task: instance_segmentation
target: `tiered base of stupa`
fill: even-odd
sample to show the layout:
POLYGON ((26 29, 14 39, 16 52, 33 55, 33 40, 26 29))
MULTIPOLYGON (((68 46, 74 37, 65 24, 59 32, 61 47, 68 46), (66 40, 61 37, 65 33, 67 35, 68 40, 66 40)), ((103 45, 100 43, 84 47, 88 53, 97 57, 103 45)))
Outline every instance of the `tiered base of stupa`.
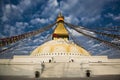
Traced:
POLYGON ((70 78, 81 77, 81 78, 88 77, 92 77, 102 75, 120 75, 120 59, 108 59, 107 56, 80 56, 76 55, 72 56, 53 56, 47 55, 49 56, 14 56, 14 58, 12 59, 0 59, 0 76, 22 76, 32 78, 36 78, 34 77, 41 78, 61 78, 66 77, 70 78))

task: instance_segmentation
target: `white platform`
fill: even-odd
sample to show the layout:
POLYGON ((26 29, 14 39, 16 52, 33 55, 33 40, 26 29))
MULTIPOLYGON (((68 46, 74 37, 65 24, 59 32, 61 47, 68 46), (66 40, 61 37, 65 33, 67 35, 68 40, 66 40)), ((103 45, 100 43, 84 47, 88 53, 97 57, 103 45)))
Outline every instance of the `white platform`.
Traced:
POLYGON ((38 71, 40 72, 40 76, 43 77, 85 77, 86 75, 86 70, 90 70, 91 76, 102 75, 120 75, 120 59, 108 59, 107 56, 14 56, 14 58, 12 59, 0 59, 0 76, 23 76, 23 75, 27 77, 35 77, 35 72, 38 71), (50 62, 52 63, 49 63, 50 62))

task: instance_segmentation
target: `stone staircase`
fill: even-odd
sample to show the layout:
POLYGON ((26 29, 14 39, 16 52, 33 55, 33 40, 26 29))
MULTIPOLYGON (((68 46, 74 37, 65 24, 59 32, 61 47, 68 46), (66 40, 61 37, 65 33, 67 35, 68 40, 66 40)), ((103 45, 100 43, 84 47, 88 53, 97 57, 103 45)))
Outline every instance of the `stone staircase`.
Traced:
POLYGON ((82 70, 80 64, 76 63, 44 63, 45 66, 43 71, 41 75, 41 77, 47 78, 50 77, 48 78, 53 77, 58 77, 56 78, 63 77, 85 77, 85 72, 83 68, 82 70))

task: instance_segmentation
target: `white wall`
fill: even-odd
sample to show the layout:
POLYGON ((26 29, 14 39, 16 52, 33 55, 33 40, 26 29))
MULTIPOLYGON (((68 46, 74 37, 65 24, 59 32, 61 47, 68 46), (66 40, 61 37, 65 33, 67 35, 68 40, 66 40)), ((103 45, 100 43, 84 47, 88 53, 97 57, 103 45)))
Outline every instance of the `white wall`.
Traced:
POLYGON ((62 76, 62 75, 70 77, 72 75, 74 78, 75 74, 78 78, 79 77, 85 76, 85 70, 89 69, 90 70, 92 75, 120 75, 120 59, 108 59, 107 56, 69 56, 65 55, 67 56, 14 56, 14 58, 12 59, 0 59, 0 75, 8 75, 13 76, 11 75, 21 76, 26 75, 24 76, 34 77, 35 75, 35 71, 39 71, 40 72, 42 71, 42 67, 41 65, 43 62, 44 60, 45 68, 46 72, 43 72, 43 77, 52 75, 51 74, 51 72, 55 74, 51 76, 57 75, 55 76, 62 76), (72 62, 68 62, 72 59, 75 60, 72 62), (50 59, 51 60, 53 61, 50 63, 48 63, 50 59), (58 71, 61 71, 59 75, 58 72, 58 71), (72 72, 74 75, 71 74, 72 72), (79 72, 76 72, 77 71, 79 72))

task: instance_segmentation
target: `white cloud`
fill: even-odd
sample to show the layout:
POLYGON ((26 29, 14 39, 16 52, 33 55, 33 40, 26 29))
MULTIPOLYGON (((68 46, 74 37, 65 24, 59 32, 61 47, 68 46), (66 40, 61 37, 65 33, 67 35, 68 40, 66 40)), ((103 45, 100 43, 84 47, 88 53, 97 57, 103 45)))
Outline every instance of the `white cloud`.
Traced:
POLYGON ((113 1, 111 0, 86 0, 88 1, 82 0, 68 0, 64 1, 61 1, 60 3, 60 7, 64 14, 71 15, 74 17, 81 18, 81 22, 85 24, 93 22, 101 17, 101 15, 100 17, 101 13, 103 10, 104 5, 107 4, 107 3, 113 1))
POLYGON ((11 4, 2 5, 3 9, 4 9, 3 12, 2 20, 3 22, 6 21, 11 20, 9 19, 14 18, 19 19, 24 18, 22 14, 28 9, 31 8, 35 7, 38 3, 43 2, 40 0, 34 0, 36 1, 30 0, 21 0, 19 4, 17 5, 12 4, 10 3, 11 4))
POLYGON ((120 21, 120 13, 118 16, 114 16, 114 18, 113 19, 117 21, 120 21))
MULTIPOLYGON (((50 1, 46 1, 46 7, 45 5, 44 9, 41 14, 38 15, 45 16, 49 16, 48 19, 48 20, 53 21, 53 19, 57 18, 54 16, 57 15, 60 11, 64 12, 62 13, 65 14, 66 18, 68 18, 69 19, 68 21, 72 22, 74 21, 75 23, 76 21, 76 24, 81 21, 81 22, 86 24, 89 23, 93 22, 97 19, 99 19, 101 11, 102 11, 102 7, 106 4, 108 4, 106 3, 112 1, 110 0, 102 0, 98 1, 94 0, 90 0, 86 1, 82 0, 72 0, 60 1, 60 2, 59 4, 57 0, 48 0, 50 1), (71 21, 70 20, 70 18, 72 18, 72 21, 71 21), (80 18, 81 18, 81 20, 77 19, 80 18), (60 3, 60 7, 59 5, 60 3), (94 7, 93 5, 94 3, 94 7)), ((37 5, 37 3, 41 2, 38 0, 32 1, 34 0, 22 0, 19 4, 15 6, 16 5, 12 5, 12 7, 15 11, 16 16, 17 15, 16 17, 20 16, 18 17, 20 18, 22 13, 30 7, 37 5)), ((9 13, 4 15, 6 16, 3 16, 3 21, 6 21, 8 19, 8 15, 13 13, 12 11, 11 13, 10 7, 11 5, 9 4, 5 6, 9 9, 5 9, 5 13, 9 13)), ((119 19, 119 17, 117 18, 116 16, 116 19, 119 19)), ((36 15, 38 14, 34 14, 34 16, 36 15)), ((44 23, 43 19, 41 22, 43 21, 43 23, 44 23)))
POLYGON ((51 6, 58 6, 58 4, 57 0, 49 0, 48 4, 51 4, 51 6))
POLYGON ((16 31, 16 35, 25 33, 25 31, 23 30, 27 29, 27 27, 31 26, 26 22, 16 22, 15 26, 14 26, 16 29, 15 33, 16 31))
POLYGON ((17 34, 16 32, 16 28, 13 26, 7 24, 3 27, 6 28, 2 31, 6 34, 8 35, 6 36, 13 36, 17 34))
POLYGON ((109 13, 106 15, 104 16, 107 17, 111 18, 116 21, 120 21, 120 14, 116 15, 113 14, 113 13, 109 13))
POLYGON ((65 21, 71 23, 72 21, 72 17, 70 15, 69 17, 65 17, 65 21))
POLYGON ((30 22, 33 24, 41 24, 39 23, 45 24, 43 23, 48 23, 48 19, 40 18, 42 19, 38 18, 34 18, 36 19, 32 19, 30 22))
POLYGON ((59 6, 57 0, 49 0, 47 3, 46 7, 44 9, 41 14, 43 16, 50 16, 47 18, 53 17, 51 18, 56 18, 56 16, 54 16, 60 12, 59 6))
POLYGON ((26 10, 31 7, 33 7, 39 3, 43 1, 39 0, 34 0, 36 1, 30 0, 22 0, 17 6, 21 12, 22 13, 26 10))
POLYGON ((7 16, 5 15, 3 16, 2 17, 2 21, 4 22, 8 20, 7 16))
MULTIPOLYGON (((48 0, 48 3, 46 0, 46 5, 43 10, 41 14, 39 15, 42 16, 46 16, 47 18, 48 19, 44 18, 35 17, 40 19, 36 20, 35 19, 31 21, 34 23, 36 23, 33 21, 39 22, 44 24, 45 23, 49 23, 47 22, 51 23, 50 22, 55 20, 57 16, 60 11, 59 4, 57 0, 48 0)), ((36 15, 38 14, 34 15, 34 16, 38 16, 36 15)))
POLYGON ((12 4, 7 4, 7 6, 6 4, 3 12, 2 21, 4 22, 10 19, 11 18, 12 18, 17 16, 19 19, 20 15, 18 14, 20 14, 18 9, 17 6, 16 6, 12 4))
POLYGON ((7 15, 8 14, 10 14, 12 10, 13 9, 17 9, 17 6, 11 4, 7 4, 5 7, 7 15))
POLYGON ((97 16, 89 18, 90 17, 82 17, 80 21, 84 24, 86 24, 90 23, 95 22, 95 21, 100 19, 100 15, 97 15, 97 16))
POLYGON ((78 18, 71 15, 67 16, 65 16, 65 22, 73 23, 74 24, 78 24, 79 23, 79 19, 78 18))
POLYGON ((7 36, 4 36, 1 32, 0 34, 0 38, 5 38, 7 36))
POLYGON ((16 22, 16 27, 18 28, 22 27, 23 28, 27 26, 28 26, 30 25, 26 22, 16 22))
POLYGON ((1 35, 1 37, 5 37, 16 36, 16 35, 26 33, 24 32, 25 28, 29 27, 29 24, 26 22, 16 22, 16 24, 14 26, 7 24, 4 25, 4 30, 3 28, 4 35, 1 35))
POLYGON ((106 27, 113 26, 113 23, 110 23, 106 25, 106 27))

